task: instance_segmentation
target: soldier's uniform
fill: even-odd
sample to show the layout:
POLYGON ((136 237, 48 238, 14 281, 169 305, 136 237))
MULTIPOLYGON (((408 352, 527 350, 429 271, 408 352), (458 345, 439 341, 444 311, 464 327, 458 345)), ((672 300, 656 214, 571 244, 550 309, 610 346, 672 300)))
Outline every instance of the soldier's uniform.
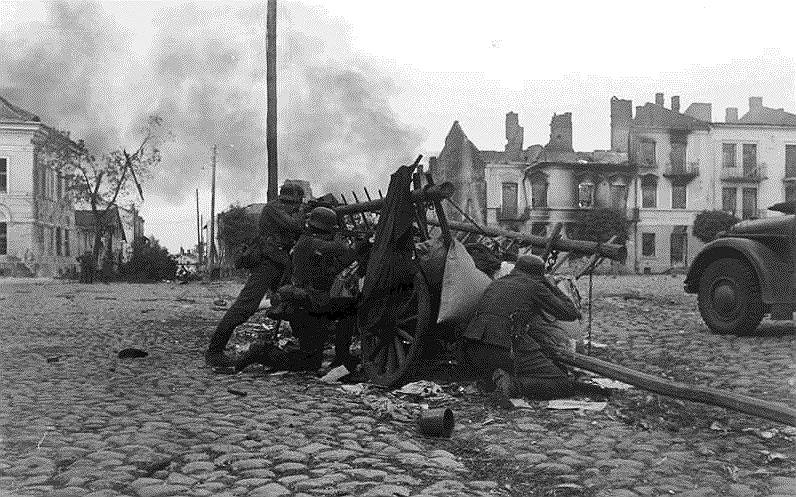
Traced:
POLYGON ((506 396, 521 395, 541 399, 550 399, 570 396, 575 392, 573 384, 565 372, 552 361, 529 326, 538 315, 545 312, 559 320, 570 321, 580 318, 580 312, 558 288, 548 282, 544 276, 544 263, 540 257, 523 255, 509 275, 493 281, 487 288, 482 297, 475 316, 464 334, 462 349, 464 360, 489 386, 494 380, 506 396))
POLYGON ((306 370, 317 370, 321 365, 324 344, 333 320, 335 324, 335 364, 344 364, 351 368, 353 363, 349 348, 355 325, 355 310, 350 300, 332 298, 330 291, 337 274, 356 260, 356 251, 345 241, 337 237, 337 217, 333 210, 325 207, 317 207, 310 214, 306 230, 300 237, 293 250, 292 288, 280 290, 280 294, 292 296, 288 306, 297 308, 290 314, 290 322, 293 335, 299 341, 299 350, 281 351, 270 344, 256 344, 238 362, 235 369, 242 369, 251 364, 259 362, 277 369, 306 370))
POLYGON ((250 275, 238 297, 220 321, 212 337, 205 355, 206 362, 212 366, 228 367, 234 365, 233 361, 224 355, 224 349, 235 328, 250 318, 258 309, 261 301, 268 291, 275 291, 283 281, 283 276, 290 273, 290 250, 304 228, 303 212, 301 208, 304 192, 300 186, 293 184, 287 184, 281 187, 279 198, 264 205, 259 220, 258 238, 256 245, 260 252, 249 261, 250 275))

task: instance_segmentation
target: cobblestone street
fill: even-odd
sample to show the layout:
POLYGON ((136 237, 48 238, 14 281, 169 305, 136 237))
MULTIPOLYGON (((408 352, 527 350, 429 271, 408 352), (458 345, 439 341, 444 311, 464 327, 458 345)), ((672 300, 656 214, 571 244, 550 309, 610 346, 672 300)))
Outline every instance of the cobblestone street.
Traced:
MULTIPOLYGON (((451 439, 429 439, 417 434, 414 423, 385 418, 359 395, 351 395, 310 375, 266 375, 256 367, 238 375, 215 375, 203 365, 202 352, 222 312, 213 308, 215 298, 233 299, 241 284, 82 285, 48 280, 0 280, 0 496, 209 496, 354 495, 387 496, 432 495, 681 496, 796 496, 796 429, 723 409, 654 395, 638 389, 617 392, 603 411, 581 412, 548 410, 543 403, 531 403, 532 409, 505 410, 491 405, 489 398, 478 393, 457 395, 444 403, 455 411, 458 423, 451 439), (117 359, 118 350, 133 346, 150 352, 146 359, 117 359)), ((682 293, 682 276, 595 276, 593 340, 608 346, 593 349, 594 355, 649 373, 792 405, 796 402, 793 322, 765 322, 756 337, 711 335, 700 319, 695 296, 682 293)), ((582 296, 587 296, 587 280, 579 283, 582 296)))

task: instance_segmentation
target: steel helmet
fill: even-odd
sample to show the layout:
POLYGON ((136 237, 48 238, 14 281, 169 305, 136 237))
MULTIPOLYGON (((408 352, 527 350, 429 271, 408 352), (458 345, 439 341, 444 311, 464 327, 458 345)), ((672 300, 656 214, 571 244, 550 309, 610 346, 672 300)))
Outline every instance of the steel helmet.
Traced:
POLYGON ((311 227, 324 232, 335 232, 338 226, 338 219, 335 211, 327 207, 316 207, 310 212, 307 225, 311 227))
POLYGON ((301 203, 303 199, 304 195, 304 190, 300 185, 293 183, 285 183, 280 189, 279 197, 278 197, 280 201, 284 202, 301 203))

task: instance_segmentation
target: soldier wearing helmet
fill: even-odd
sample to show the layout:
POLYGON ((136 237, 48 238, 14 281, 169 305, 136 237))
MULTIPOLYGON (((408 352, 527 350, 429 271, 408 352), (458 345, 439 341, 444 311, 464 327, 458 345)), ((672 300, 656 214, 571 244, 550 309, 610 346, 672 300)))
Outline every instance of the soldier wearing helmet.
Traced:
POLYGON ((224 354, 224 349, 235 328, 246 321, 258 310, 260 303, 267 292, 276 290, 291 275, 291 265, 290 250, 304 229, 303 189, 300 185, 288 183, 281 187, 278 198, 265 204, 259 218, 258 235, 244 256, 244 263, 239 266, 250 270, 250 275, 244 287, 236 300, 227 311, 215 330, 205 355, 206 362, 213 367, 232 367, 235 362, 224 354))
POLYGON ((326 207, 316 207, 309 214, 305 230, 292 251, 293 262, 292 285, 280 289, 280 293, 294 305, 298 304, 301 308, 293 312, 290 318, 292 332, 299 342, 300 352, 292 351, 286 357, 269 344, 258 344, 242 357, 236 366, 239 370, 258 362, 275 368, 316 370, 321 367, 323 350, 331 322, 335 321, 335 360, 332 365, 345 365, 352 371, 356 366, 356 360, 350 353, 350 344, 355 326, 355 314, 344 312, 330 296, 331 287, 337 275, 356 260, 356 252, 339 234, 338 216, 333 209, 326 207))

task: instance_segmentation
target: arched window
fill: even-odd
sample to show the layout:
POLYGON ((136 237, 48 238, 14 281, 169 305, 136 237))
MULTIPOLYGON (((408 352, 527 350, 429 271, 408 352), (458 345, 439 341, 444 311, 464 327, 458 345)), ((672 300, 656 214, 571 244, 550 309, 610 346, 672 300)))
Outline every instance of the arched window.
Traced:
POLYGON ((590 208, 594 207, 595 201, 595 183, 593 179, 586 177, 580 180, 578 186, 578 206, 581 208, 590 208))
POLYGON ((548 188, 548 180, 546 175, 542 173, 536 173, 530 177, 531 187, 531 202, 532 208, 543 208, 548 206, 547 194, 548 188))
POLYGON ((646 175, 641 178, 642 201, 642 208, 657 208, 657 188, 658 178, 654 175, 646 175))
POLYGON ((628 182, 626 178, 621 176, 615 176, 610 179, 610 199, 611 207, 614 209, 624 210, 627 204, 628 190, 628 182))

